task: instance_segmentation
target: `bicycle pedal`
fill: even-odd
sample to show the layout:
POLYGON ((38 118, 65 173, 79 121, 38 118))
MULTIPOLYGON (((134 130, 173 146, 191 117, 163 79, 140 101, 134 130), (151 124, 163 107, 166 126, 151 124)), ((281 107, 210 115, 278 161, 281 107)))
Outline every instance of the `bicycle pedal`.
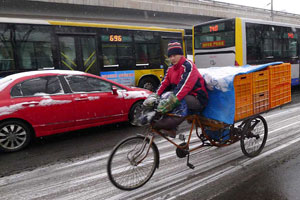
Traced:
POLYGON ((187 163, 187 165, 190 169, 194 169, 195 167, 193 164, 189 163, 187 163))
POLYGON ((181 134, 179 134, 179 138, 181 141, 185 141, 186 137, 185 139, 185 135, 181 134))

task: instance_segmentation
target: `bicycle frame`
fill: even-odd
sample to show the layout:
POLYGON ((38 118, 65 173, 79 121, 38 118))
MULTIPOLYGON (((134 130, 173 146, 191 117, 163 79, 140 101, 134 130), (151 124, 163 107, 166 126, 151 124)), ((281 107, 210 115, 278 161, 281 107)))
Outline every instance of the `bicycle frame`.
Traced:
MULTIPOLYGON (((215 130, 218 130, 225 127, 228 127, 229 125, 219 122, 215 122, 213 121, 195 114, 196 115, 189 115, 184 119, 191 123, 191 126, 188 137, 187 142, 185 145, 180 145, 175 142, 171 139, 170 139, 161 132, 157 130, 150 127, 150 130, 146 136, 146 138, 150 138, 150 143, 148 148, 150 148, 154 139, 155 135, 155 134, 159 135, 175 146, 175 147, 186 151, 190 153, 196 150, 205 146, 215 146, 219 147, 223 146, 227 146, 233 143, 233 142, 223 144, 219 144, 213 140, 206 134, 204 129, 204 125, 211 128, 215 130), (202 132, 204 136, 210 143, 210 144, 202 142, 202 144, 198 146, 191 149, 187 148, 189 147, 194 128, 196 128, 196 133, 199 138, 198 128, 201 128, 202 132)), ((173 114, 166 114, 169 116, 176 116, 173 114)), ((231 140, 235 142, 239 140, 231 140)), ((149 149, 146 151, 148 152, 150 150, 149 149)), ((145 157, 147 156, 146 154, 145 157)))
MULTIPOLYGON (((267 122, 262 116, 258 115, 243 119, 242 123, 236 127, 232 123, 232 125, 203 117, 199 115, 193 114, 184 118, 191 126, 187 137, 182 137, 183 143, 179 144, 165 135, 163 131, 160 131, 153 128, 152 123, 145 136, 141 135, 128 138, 119 143, 114 149, 108 159, 108 176, 112 183, 118 188, 125 190, 132 190, 142 186, 150 179, 155 171, 155 169, 159 167, 159 152, 154 140, 156 134, 161 136, 176 147, 176 153, 177 157, 182 158, 187 157, 187 166, 192 169, 196 167, 189 162, 190 153, 205 146, 213 146, 220 147, 227 146, 240 140, 240 145, 243 153, 248 157, 255 157, 261 152, 265 145, 267 139, 268 131, 267 122), (119 173, 120 169, 118 164, 120 157, 115 162, 113 158, 117 155, 123 155, 123 160, 125 171, 129 170, 130 174, 124 173, 119 173), (202 143, 190 149, 191 140, 194 129, 198 137, 202 143), (150 168, 146 168, 147 173, 140 178, 136 179, 140 172, 139 168, 144 169, 144 163, 150 166, 150 168), (128 151, 123 152, 123 147, 129 147, 128 151), (127 179, 131 179, 129 183, 122 181, 127 179), (197 128, 201 128, 201 133, 200 135, 197 128), (130 146, 132 145, 131 141, 136 142, 134 146, 130 146), (132 185, 132 179, 133 181, 136 185, 132 185), (148 155, 150 159, 146 159, 148 155), (135 168, 138 170, 130 170, 135 168), (120 175, 123 179, 119 179, 120 175)), ((172 116, 170 113, 166 115, 172 116)))
MULTIPOLYGON (((171 139, 170 139, 164 134, 160 131, 155 129, 150 126, 150 130, 145 137, 145 141, 149 138, 149 146, 146 153, 144 157, 136 163, 138 164, 142 162, 148 155, 148 153, 154 140, 155 134, 159 135, 175 146, 178 149, 184 152, 188 157, 187 164, 191 169, 195 167, 189 163, 189 154, 194 151, 206 146, 224 147, 233 144, 241 139, 242 131, 248 130, 250 131, 252 127, 246 127, 246 129, 242 128, 246 123, 248 119, 246 118, 237 128, 233 125, 225 124, 225 123, 206 118, 196 114, 185 116, 185 120, 192 124, 189 133, 188 138, 186 143, 178 144, 171 139), (206 133, 205 128, 209 128, 211 130, 216 130, 214 131, 222 130, 226 128, 230 128, 229 136, 230 138, 223 143, 214 140, 206 133), (202 142, 202 144, 190 149, 189 148, 190 143, 194 128, 196 133, 196 134, 202 142), (203 135, 202 139, 198 132, 198 128, 201 128, 201 131, 203 135)), ((168 113, 165 115, 172 116, 179 116, 172 114, 168 113)))

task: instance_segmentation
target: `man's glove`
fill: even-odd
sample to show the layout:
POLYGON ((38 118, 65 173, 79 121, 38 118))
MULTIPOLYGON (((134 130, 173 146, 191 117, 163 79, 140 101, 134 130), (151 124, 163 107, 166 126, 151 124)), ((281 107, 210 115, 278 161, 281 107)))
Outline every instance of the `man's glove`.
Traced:
POLYGON ((144 100, 143 105, 147 107, 153 107, 156 102, 158 102, 160 97, 155 93, 150 94, 147 98, 147 99, 144 100))
POLYGON ((164 114, 171 111, 172 110, 180 104, 180 102, 176 96, 172 93, 168 96, 169 97, 165 99, 161 99, 157 108, 157 112, 159 112, 163 114, 164 114))

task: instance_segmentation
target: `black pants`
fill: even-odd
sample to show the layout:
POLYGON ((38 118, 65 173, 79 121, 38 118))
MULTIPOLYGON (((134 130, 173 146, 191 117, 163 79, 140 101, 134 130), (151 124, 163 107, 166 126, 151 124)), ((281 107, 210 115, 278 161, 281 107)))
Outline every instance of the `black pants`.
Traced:
MULTIPOLYGON (((165 116, 165 117, 154 123, 153 128, 156 129, 163 129, 167 130, 176 129, 177 126, 184 121, 184 117, 165 116)), ((186 101, 188 109, 190 110, 201 111, 203 108, 203 106, 195 96, 191 95, 188 95, 184 97, 185 102, 186 101)))

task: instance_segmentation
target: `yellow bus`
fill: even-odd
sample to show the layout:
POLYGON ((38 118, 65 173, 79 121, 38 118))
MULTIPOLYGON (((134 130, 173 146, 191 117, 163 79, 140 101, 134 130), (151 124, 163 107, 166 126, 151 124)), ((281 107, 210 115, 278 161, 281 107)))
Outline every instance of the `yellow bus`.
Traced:
POLYGON ((193 58, 198 68, 203 68, 216 66, 239 66, 247 64, 262 64, 270 62, 281 61, 293 64, 292 65, 292 85, 299 85, 299 53, 300 55, 299 49, 300 27, 296 25, 274 22, 241 18, 235 18, 231 19, 224 19, 211 21, 200 24, 193 27, 193 58))
POLYGON ((131 26, 106 24, 74 22, 42 20, 9 18, 0 18, 0 78, 13 73, 30 70, 57 69, 62 69, 77 70, 99 75, 128 86, 136 86, 146 88, 154 91, 159 84, 164 75, 165 70, 169 64, 167 57, 167 45, 170 40, 180 40, 183 44, 183 48, 185 48, 183 37, 184 33, 184 29, 174 29, 154 27, 131 26))

